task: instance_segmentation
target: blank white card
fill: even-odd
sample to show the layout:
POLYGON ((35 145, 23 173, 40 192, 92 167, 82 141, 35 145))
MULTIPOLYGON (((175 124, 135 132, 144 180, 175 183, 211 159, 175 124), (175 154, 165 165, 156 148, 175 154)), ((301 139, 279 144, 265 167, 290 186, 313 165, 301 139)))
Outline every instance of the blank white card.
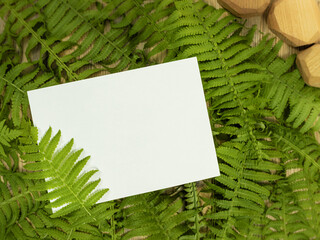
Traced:
POLYGON ((196 57, 187 59, 93 78, 30 91, 28 95, 34 124, 38 127, 40 138, 51 125, 54 133, 60 129, 62 133, 62 146, 74 137, 76 149, 84 148, 84 156, 92 156, 84 170, 98 169, 101 180, 100 188, 110 188, 100 202, 112 200, 210 178, 219 175, 219 169, 198 65, 196 57))

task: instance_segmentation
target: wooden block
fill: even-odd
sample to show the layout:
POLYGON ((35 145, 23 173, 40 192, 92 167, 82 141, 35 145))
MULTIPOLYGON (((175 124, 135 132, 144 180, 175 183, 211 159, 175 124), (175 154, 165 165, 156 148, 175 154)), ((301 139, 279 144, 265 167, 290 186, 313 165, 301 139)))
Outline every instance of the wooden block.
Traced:
POLYGON ((270 3, 270 0, 218 0, 218 3, 233 14, 239 17, 243 17, 246 18, 255 16, 262 15, 270 3))
POLYGON ((320 44, 316 44, 311 47, 299 53, 298 54, 296 62, 302 76, 305 82, 310 86, 316 87, 320 88, 320 44))
POLYGON ((271 30, 280 38, 291 46, 298 47, 315 43, 320 40, 320 11, 316 1, 314 0, 275 0, 272 4, 269 12, 268 19, 268 25, 271 30))

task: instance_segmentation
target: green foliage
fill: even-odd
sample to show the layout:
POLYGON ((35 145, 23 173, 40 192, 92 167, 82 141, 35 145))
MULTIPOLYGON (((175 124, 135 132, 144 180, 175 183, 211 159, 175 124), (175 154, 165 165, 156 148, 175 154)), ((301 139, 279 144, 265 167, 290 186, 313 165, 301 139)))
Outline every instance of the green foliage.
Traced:
POLYGON ((85 224, 76 228, 69 222, 67 218, 51 218, 49 212, 42 208, 38 208, 40 209, 34 212, 30 212, 26 217, 21 219, 7 229, 7 233, 4 239, 16 239, 20 240, 29 239, 59 239, 63 240, 72 239, 80 239, 78 240, 91 239, 99 240, 105 239, 103 234, 96 225, 85 224))
POLYGON ((299 128, 300 133, 305 133, 311 129, 314 131, 318 131, 320 127, 320 123, 318 120, 318 115, 320 114, 319 101, 319 91, 305 85, 297 69, 293 69, 295 60, 295 54, 285 60, 275 57, 281 46, 280 42, 273 47, 274 40, 272 39, 266 42, 265 50, 261 53, 255 59, 258 63, 267 68, 268 73, 272 75, 272 81, 267 82, 263 89, 263 96, 270 101, 269 107, 273 110, 275 117, 279 119, 284 120, 288 123, 292 123, 292 128, 299 128), (289 108, 289 112, 285 111, 289 108))
POLYGON ((39 73, 39 68, 31 62, 32 63, 23 63, 16 65, 12 65, 5 63, 0 66, 0 92, 2 92, 5 88, 4 95, 0 96, 0 105, 1 109, 0 116, 2 119, 9 118, 9 114, 15 126, 20 126, 22 119, 29 119, 28 114, 29 104, 27 96, 27 91, 50 86, 57 84, 53 74, 48 72, 43 72, 39 73))
POLYGON ((129 0, 37 0, 1 0, 0 5, 0 16, 6 22, 0 37, 0 184, 0 239, 129 239, 133 238, 186 240, 193 239, 319 239, 320 215, 319 160, 320 156, 319 145, 314 136, 320 127, 319 90, 305 85, 295 65, 295 55, 284 60, 276 56, 282 45, 265 35, 258 44, 252 44, 255 28, 245 29, 242 21, 220 9, 215 9, 201 1, 183 0, 129 0), (171 191, 159 191, 106 203, 96 204, 107 190, 95 190, 99 180, 90 180, 96 171, 82 172, 89 157, 79 159, 82 150, 73 150, 73 140, 57 151, 61 132, 53 136, 50 128, 39 142, 37 129, 32 126, 27 91, 70 81, 79 80, 98 74, 102 71, 116 72, 194 56, 198 58, 221 175, 202 184, 191 183, 181 187, 176 187, 171 191))
POLYGON ((272 181, 279 180, 280 176, 271 174, 270 170, 278 171, 282 167, 270 161, 260 161, 258 164, 255 159, 250 161, 245 153, 249 151, 250 146, 239 144, 239 148, 232 148, 224 144, 217 148, 217 156, 225 162, 220 161, 219 167, 222 175, 214 179, 214 183, 208 183, 208 190, 215 192, 216 196, 214 199, 206 199, 207 204, 214 206, 214 211, 205 216, 218 222, 215 226, 209 226, 212 232, 217 239, 231 239, 237 235, 236 231, 240 232, 247 229, 238 229, 235 231, 234 225, 236 222, 236 218, 256 222, 265 211, 265 200, 269 197, 270 193, 267 184, 263 181, 272 181))
MULTIPOLYGON (((141 61, 140 56, 134 51, 136 46, 132 44, 128 40, 128 30, 113 28, 106 32, 93 24, 93 22, 102 22, 111 14, 113 9, 109 6, 104 9, 96 16, 86 12, 91 5, 89 1, 75 1, 64 1, 60 0, 56 1, 42 0, 37 2, 36 7, 43 10, 43 15, 46 20, 46 24, 48 29, 52 35, 60 39, 65 37, 69 40, 61 42, 64 44, 69 43, 77 47, 72 53, 65 56, 68 59, 81 57, 81 61, 74 62, 70 67, 77 69, 84 64, 88 62, 93 63, 101 63, 109 72, 118 72, 128 68, 135 68, 139 66, 138 62, 141 61)), ((77 77, 79 80, 88 76, 83 74, 77 77)))
POLYGON ((1 167, 1 175, 4 182, 0 181, 0 197, 1 201, 0 208, 0 219, 1 223, 0 234, 0 239, 27 239, 31 238, 72 239, 103 239, 104 234, 99 230, 104 221, 108 220, 118 210, 110 208, 113 206, 113 202, 97 204, 96 203, 103 195, 108 190, 100 190, 94 191, 99 180, 93 181, 89 181, 90 177, 97 171, 92 171, 80 173, 89 157, 77 161, 82 150, 76 151, 71 151, 73 140, 59 151, 56 151, 60 136, 60 132, 51 138, 51 128, 37 145, 37 133, 36 128, 30 126, 30 124, 24 123, 25 131, 20 138, 20 150, 25 153, 21 156, 26 162, 25 169, 31 171, 27 173, 12 172, 1 167), (63 207, 52 212, 52 209, 63 206, 63 207), (52 174, 53 170, 57 174, 52 174))
POLYGON ((283 159, 289 186, 292 190, 291 194, 296 201, 298 206, 303 210, 304 218, 301 218, 308 222, 309 228, 306 234, 311 238, 316 239, 320 237, 319 232, 316 228, 320 225, 319 184, 320 179, 319 168, 313 163, 318 163, 320 155, 318 143, 310 136, 302 135, 301 133, 295 134, 288 129, 282 129, 287 133, 282 135, 277 143, 278 147, 285 149, 286 156, 283 159))
POLYGON ((266 214, 269 220, 264 229, 264 234, 267 239, 308 239, 313 236, 311 235, 312 231, 304 215, 303 209, 297 205, 296 201, 290 192, 291 190, 289 185, 283 182, 279 182, 275 187, 273 196, 271 196, 270 200, 273 201, 267 211, 266 214))
POLYGON ((125 217, 123 224, 125 228, 130 230, 122 239, 130 239, 137 236, 146 236, 150 239, 177 239, 188 230, 188 227, 184 224, 186 220, 194 215, 194 211, 190 210, 180 211, 183 206, 183 203, 181 199, 173 199, 167 196, 162 195, 158 192, 154 192, 128 198, 123 200, 122 206, 125 217))
POLYGON ((1 175, 3 178, 3 183, 1 180, 0 185, 0 238, 5 239, 4 237, 7 233, 12 227, 18 221, 25 218, 28 214, 36 211, 40 208, 43 203, 35 201, 35 199, 39 194, 35 191, 30 189, 36 184, 32 181, 26 181, 22 178, 23 174, 10 172, 1 171, 1 175))
POLYGON ((173 17, 174 8, 168 7, 175 1, 171 0, 164 1, 160 0, 151 1, 141 4, 145 1, 137 0, 132 1, 116 0, 111 3, 114 8, 114 13, 108 18, 116 23, 112 26, 116 29, 128 29, 128 33, 131 39, 130 40, 136 45, 142 44, 147 60, 148 59, 152 61, 154 56, 166 50, 167 59, 168 59, 178 53, 170 39, 169 35, 170 30, 167 26, 171 21, 171 13, 173 17), (115 21, 120 18, 120 23, 115 21), (169 15, 169 19, 163 19, 169 15))
MULTIPOLYGON (((4 34, 3 38, 9 41, 8 38, 10 39, 12 34, 16 36, 13 41, 14 44, 18 45, 19 50, 18 52, 23 60, 24 56, 29 62, 34 61, 38 62, 42 70, 47 70, 53 73, 59 77, 60 81, 72 81, 86 78, 102 70, 102 68, 96 67, 91 69, 87 69, 91 66, 93 66, 91 62, 84 59, 80 61, 76 61, 76 56, 73 54, 68 54, 68 51, 73 51, 73 48, 77 48, 78 42, 70 40, 60 39, 56 36, 48 33, 46 18, 45 14, 39 14, 40 10, 37 5, 46 4, 38 1, 36 5, 27 0, 19 1, 4 0, 2 4, 3 11, 0 14, 6 18, 7 18, 7 30, 4 34), (40 48, 40 55, 34 59, 30 59, 35 51, 39 51, 40 48)), ((73 24, 69 26, 77 27, 78 25, 73 24)), ((86 32, 79 36, 80 38, 86 32)))
POLYGON ((186 192, 185 197, 186 205, 185 207, 186 209, 195 211, 195 215, 194 213, 191 218, 188 219, 190 227, 189 227, 191 231, 189 235, 186 235, 180 238, 182 240, 198 240, 202 238, 205 234, 203 233, 205 226, 205 222, 202 215, 201 210, 201 206, 198 192, 197 187, 195 183, 190 183, 185 185, 184 191, 186 192))
POLYGON ((5 156, 6 156, 5 150, 4 147, 6 148, 10 148, 10 142, 17 138, 21 133, 21 131, 19 130, 13 129, 13 130, 8 128, 5 124, 5 120, 4 120, 0 122, 0 155, 5 156))
MULTIPOLYGON (((51 190, 37 199, 43 201, 51 200, 47 207, 50 208, 56 208, 63 207, 55 212, 50 216, 53 218, 64 216, 77 211, 81 210, 77 217, 89 218, 85 220, 83 219, 80 221, 93 222, 97 222, 102 221, 99 219, 105 219, 108 214, 103 207, 99 207, 93 208, 94 204, 108 191, 107 189, 94 191, 101 179, 89 182, 89 180, 98 170, 92 170, 86 173, 80 174, 89 159, 89 156, 78 161, 82 150, 72 152, 73 139, 60 150, 56 151, 57 146, 59 143, 61 135, 60 130, 56 135, 51 138, 52 131, 51 127, 45 134, 39 143, 39 151, 37 155, 37 161, 33 162, 29 162, 23 167, 30 172, 24 177, 28 179, 46 179, 48 180, 34 186, 32 190, 41 191, 51 190)), ((30 160, 29 154, 27 154, 22 158, 30 160)), ((33 157, 34 153, 30 153, 33 157)))

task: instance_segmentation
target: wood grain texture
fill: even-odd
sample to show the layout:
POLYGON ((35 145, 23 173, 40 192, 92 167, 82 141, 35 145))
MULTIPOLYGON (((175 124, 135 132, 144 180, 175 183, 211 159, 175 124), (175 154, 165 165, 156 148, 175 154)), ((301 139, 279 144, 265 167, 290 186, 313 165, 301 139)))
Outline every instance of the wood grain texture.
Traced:
POLYGON ((235 15, 239 17, 247 18, 255 16, 259 16, 262 15, 269 5, 271 1, 272 0, 240 0, 242 1, 236 0, 218 0, 218 3, 229 11, 235 15))
POLYGON ((308 45, 318 42, 320 38, 320 11, 315 0, 275 0, 271 5, 269 12, 267 21, 270 29, 274 32, 284 41, 288 44, 292 46, 297 47, 308 45))
MULTIPOLYGON (((269 28, 267 24, 267 16, 268 10, 261 16, 254 17, 247 19, 245 26, 250 27, 254 25, 256 25, 258 30, 254 37, 254 42, 257 43, 262 39, 264 33, 265 34, 270 34, 271 37, 277 37, 275 38, 279 40, 279 39, 269 28)), ((298 53, 298 49, 297 49, 286 44, 283 44, 283 45, 278 55, 284 58, 285 58, 289 56, 294 53, 298 53)), ((218 0, 205 0, 207 3, 217 8, 221 8, 221 7, 218 2, 218 0)), ((319 6, 320 6, 320 0, 316 0, 319 6)), ((304 0, 299 0, 302 1, 304 0)))
POLYGON ((320 44, 316 44, 311 47, 301 52, 297 55, 297 65, 302 75, 305 82, 310 86, 316 87, 320 88, 320 44))

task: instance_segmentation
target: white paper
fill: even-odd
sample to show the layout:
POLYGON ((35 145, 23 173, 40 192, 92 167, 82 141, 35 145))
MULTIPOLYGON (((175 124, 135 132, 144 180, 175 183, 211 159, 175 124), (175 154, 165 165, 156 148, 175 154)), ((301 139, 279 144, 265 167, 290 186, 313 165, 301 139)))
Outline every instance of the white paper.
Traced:
POLYGON ((100 202, 112 200, 218 176, 219 172, 212 134, 198 66, 196 57, 173 62, 132 70, 31 91, 28 94, 34 124, 38 127, 41 137, 51 125, 53 132, 62 131, 62 143, 65 144, 74 137, 76 149, 84 148, 84 155, 92 155, 85 170, 99 169, 101 181, 100 188, 110 188, 100 202))

